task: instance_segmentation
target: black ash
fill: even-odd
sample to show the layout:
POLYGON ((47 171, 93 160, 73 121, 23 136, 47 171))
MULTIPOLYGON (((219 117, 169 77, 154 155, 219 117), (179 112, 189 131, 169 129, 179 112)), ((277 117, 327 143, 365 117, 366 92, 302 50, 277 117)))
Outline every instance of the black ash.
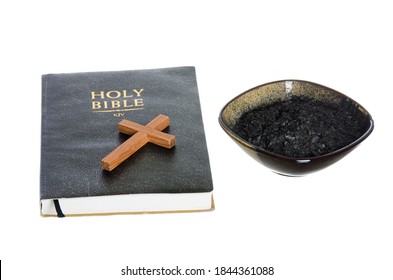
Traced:
POLYGON ((238 120, 233 130, 235 133, 248 142, 262 149, 278 154, 290 157, 298 158, 313 157, 329 153, 341 148, 351 143, 360 137, 364 132, 364 123, 357 118, 338 106, 306 97, 293 96, 290 99, 262 106, 246 113, 238 120))

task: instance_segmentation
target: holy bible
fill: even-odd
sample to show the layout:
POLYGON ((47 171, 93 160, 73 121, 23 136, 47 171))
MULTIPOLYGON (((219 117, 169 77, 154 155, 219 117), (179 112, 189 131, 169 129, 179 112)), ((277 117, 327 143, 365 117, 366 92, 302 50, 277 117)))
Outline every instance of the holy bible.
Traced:
POLYGON ((194 67, 176 67, 160 69, 59 74, 47 74, 42 76, 41 170, 40 181, 40 203, 42 216, 66 216, 141 213, 182 212, 205 211, 214 209, 213 194, 213 184, 194 67), (117 125, 130 121, 143 127, 154 119, 163 115, 170 117, 170 125, 161 132, 176 136, 176 145, 168 149, 146 142, 141 148, 111 171, 105 170, 100 163, 102 159, 132 136, 122 132, 117 125))

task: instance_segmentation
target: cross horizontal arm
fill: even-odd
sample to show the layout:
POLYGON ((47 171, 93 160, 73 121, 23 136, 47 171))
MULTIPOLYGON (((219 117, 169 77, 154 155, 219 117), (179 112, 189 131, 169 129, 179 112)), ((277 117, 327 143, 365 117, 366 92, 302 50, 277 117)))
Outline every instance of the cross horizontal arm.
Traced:
POLYGON ((134 122, 127 120, 122 120, 118 125, 118 130, 123 133, 126 134, 130 135, 134 134, 138 132, 143 132, 147 134, 149 141, 150 142, 163 147, 167 148, 171 148, 176 144, 175 139, 176 141, 175 136, 159 131, 153 128, 147 126, 143 126, 134 122))
POLYGON ((176 144, 176 140, 175 136, 160 131, 164 129, 170 125, 170 120, 168 116, 162 115, 160 114, 145 126, 140 125, 131 121, 125 120, 121 121, 118 125, 119 131, 126 134, 133 135, 100 161, 103 169, 110 171, 117 167, 119 165, 126 159, 133 154, 147 143, 150 142, 166 148, 172 148, 176 144))

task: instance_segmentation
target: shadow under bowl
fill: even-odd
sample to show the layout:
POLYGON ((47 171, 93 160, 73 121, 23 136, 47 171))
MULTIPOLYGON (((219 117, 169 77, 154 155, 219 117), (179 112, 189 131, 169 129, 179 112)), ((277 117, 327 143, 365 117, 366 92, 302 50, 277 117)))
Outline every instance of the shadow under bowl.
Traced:
POLYGON ((224 131, 248 154, 256 160, 273 171, 282 175, 293 176, 300 176, 315 172, 329 166, 342 158, 350 152, 369 136, 373 130, 374 124, 371 116, 365 108, 347 96, 333 89, 311 82, 299 80, 282 80, 261 85, 244 92, 227 103, 221 111, 219 117, 219 122, 224 131), (361 136, 347 145, 331 152, 321 155, 306 157, 291 157, 271 152, 254 145, 241 137, 234 132, 235 125, 244 114, 261 106, 279 102, 283 102, 294 96, 304 97, 323 102, 328 103, 339 109, 343 109, 349 113, 355 120, 361 124, 361 136))

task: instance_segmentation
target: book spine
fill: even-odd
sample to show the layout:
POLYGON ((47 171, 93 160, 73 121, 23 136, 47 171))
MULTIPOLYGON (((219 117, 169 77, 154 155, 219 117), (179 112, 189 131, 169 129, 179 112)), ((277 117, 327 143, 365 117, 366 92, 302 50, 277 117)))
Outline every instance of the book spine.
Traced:
POLYGON ((47 75, 42 75, 42 91, 41 112, 41 152, 40 171, 41 169, 40 176, 40 186, 41 190, 40 193, 42 197, 43 192, 42 188, 46 185, 45 178, 43 170, 45 170, 46 159, 46 149, 44 148, 45 144, 45 139, 47 127, 47 75))

